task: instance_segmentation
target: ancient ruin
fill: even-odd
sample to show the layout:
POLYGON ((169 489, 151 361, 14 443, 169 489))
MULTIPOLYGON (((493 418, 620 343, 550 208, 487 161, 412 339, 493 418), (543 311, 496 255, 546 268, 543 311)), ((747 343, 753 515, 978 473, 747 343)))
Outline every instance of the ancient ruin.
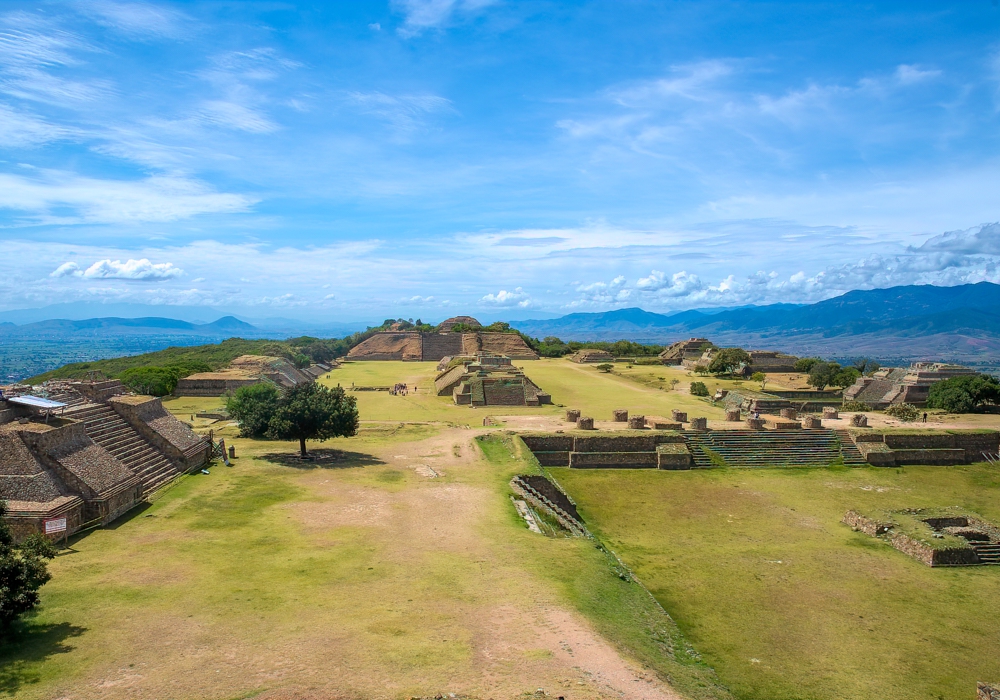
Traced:
POLYGON ((751 414, 769 414, 780 415, 781 411, 790 409, 805 413, 817 413, 829 408, 836 408, 843 404, 843 396, 841 390, 772 390, 765 392, 741 387, 734 389, 720 391, 716 398, 722 401, 727 411, 736 410, 751 414))
POLYGON ((660 353, 659 357, 664 364, 669 365, 682 365, 685 360, 696 360, 702 357, 705 352, 714 345, 706 338, 690 338, 690 339, 673 343, 660 353))
POLYGON ((615 359, 613 355, 607 351, 593 348, 582 348, 568 357, 571 361, 579 363, 601 363, 614 362, 615 359))
POLYGON ((853 529, 883 540, 898 550, 929 566, 967 566, 1000 564, 1000 528, 976 515, 953 509, 933 509, 917 508, 867 514, 852 510, 847 512, 842 521, 853 529))
MULTIPOLYGON (((790 373, 795 371, 794 365, 800 358, 792 355, 776 351, 762 350, 747 350, 751 362, 743 367, 740 372, 745 376, 751 376, 754 372, 773 373, 790 373)), ((692 339, 684 342, 688 344, 687 351, 681 358, 679 362, 665 362, 665 364, 681 364, 685 369, 692 370, 698 367, 708 368, 719 349, 704 339, 692 339), (694 341, 701 341, 708 343, 708 347, 702 346, 704 350, 697 354, 693 352, 694 341)), ((675 346, 673 345, 660 355, 661 359, 675 346)), ((671 353, 672 360, 678 353, 671 353)))
POLYGON ((438 330, 431 333, 415 331, 384 331, 377 333, 351 349, 347 356, 348 360, 367 360, 440 361, 445 357, 474 356, 478 353, 502 355, 519 360, 536 360, 538 356, 517 333, 488 332, 479 330, 463 332, 450 332, 455 325, 461 324, 474 328, 480 328, 481 324, 473 318, 465 316, 451 318, 438 326, 438 330))
POLYGON ((231 393, 241 387, 269 381, 282 389, 313 381, 333 368, 325 363, 311 365, 303 369, 299 369, 286 359, 279 357, 251 355, 243 355, 231 361, 227 368, 212 372, 206 372, 193 374, 179 380, 173 392, 177 396, 222 396, 231 393))
POLYGON ((883 368, 868 376, 862 376, 851 386, 844 391, 844 401, 861 401, 877 411, 893 404, 905 403, 921 407, 925 405, 928 397, 930 386, 939 381, 953 377, 974 374, 975 370, 963 366, 940 363, 914 363, 908 368, 883 368))
POLYGON ((119 381, 50 381, 40 387, 6 387, 0 405, 0 499, 7 501, 9 511, 7 517, 18 537, 44 530, 44 521, 66 517, 66 534, 71 534, 86 526, 109 523, 139 504, 144 498, 179 475, 201 467, 210 457, 212 446, 167 412, 158 397, 128 395, 119 381))
POLYGON ((523 371, 513 365, 509 357, 479 352, 474 358, 456 358, 435 378, 435 387, 439 396, 452 396, 455 404, 474 406, 537 406, 551 403, 551 397, 524 375, 523 371))

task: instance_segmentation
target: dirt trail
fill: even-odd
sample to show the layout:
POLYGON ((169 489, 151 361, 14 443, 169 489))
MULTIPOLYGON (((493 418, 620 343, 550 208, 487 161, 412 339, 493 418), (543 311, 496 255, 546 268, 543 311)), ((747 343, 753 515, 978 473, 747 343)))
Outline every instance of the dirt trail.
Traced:
MULTIPOLYGON (((486 533, 497 531, 497 495, 476 477, 475 471, 489 468, 472 442, 473 432, 453 428, 424 441, 388 446, 379 456, 394 467, 411 470, 422 479, 417 486, 390 493, 358 489, 335 501, 343 505, 324 512, 312 511, 307 518, 309 528, 321 527, 325 517, 331 526, 354 523, 382 531, 378 536, 392 543, 392 560, 407 567, 418 567, 443 556, 456 557, 474 567, 470 586, 459 594, 463 601, 451 612, 467 636, 474 662, 470 673, 457 673, 449 691, 476 697, 511 697, 542 688, 553 697, 580 698, 624 698, 628 700, 678 700, 682 697, 658 680, 654 674, 624 658, 595 632, 582 616, 558 604, 549 590, 503 556, 486 533)), ((317 490, 330 496, 341 487, 327 484, 317 490)), ((439 689, 427 688, 431 696, 439 689)))

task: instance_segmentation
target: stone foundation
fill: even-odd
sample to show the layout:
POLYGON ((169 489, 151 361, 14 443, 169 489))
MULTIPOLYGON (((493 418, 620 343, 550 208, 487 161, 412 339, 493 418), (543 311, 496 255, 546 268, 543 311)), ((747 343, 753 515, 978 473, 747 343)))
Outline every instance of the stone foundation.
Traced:
POLYGON ((813 429, 822 428, 822 421, 818 417, 812 416, 806 416, 802 422, 802 427, 808 429, 813 429))
POLYGON ((707 418, 701 417, 691 418, 690 425, 690 429, 695 430, 702 431, 707 430, 707 418))
POLYGON ((627 422, 629 417, 627 409, 617 409, 613 411, 613 418, 614 422, 627 422))
POLYGON ((839 413, 837 409, 832 407, 824 407, 823 412, 823 418, 825 419, 832 420, 839 419, 839 413))
POLYGON ((1000 700, 1000 684, 977 682, 977 700, 1000 700))
POLYGON ((591 417, 584 417, 582 416, 578 418, 576 423, 577 429, 584 430, 594 430, 594 419, 591 417))
POLYGON ((763 430, 765 421, 759 418, 747 418, 745 422, 748 429, 753 430, 763 430))
POLYGON ((566 411, 565 418, 566 421, 575 423, 579 419, 581 415, 581 411, 574 409, 570 409, 566 411))
POLYGON ((796 409, 792 408, 781 408, 780 411, 780 417, 793 420, 798 418, 798 413, 796 409))
POLYGON ((671 411, 671 415, 674 421, 678 422, 683 423, 688 421, 687 413, 675 409, 671 411))
POLYGON ((645 419, 646 427, 656 430, 681 430, 683 426, 681 423, 672 421, 660 416, 646 416, 645 419))
POLYGON ((726 411, 726 421, 733 422, 740 422, 742 415, 740 409, 731 409, 726 411))
POLYGON ((863 414, 854 414, 851 418, 851 425, 855 427, 867 427, 868 425, 867 416, 863 414))

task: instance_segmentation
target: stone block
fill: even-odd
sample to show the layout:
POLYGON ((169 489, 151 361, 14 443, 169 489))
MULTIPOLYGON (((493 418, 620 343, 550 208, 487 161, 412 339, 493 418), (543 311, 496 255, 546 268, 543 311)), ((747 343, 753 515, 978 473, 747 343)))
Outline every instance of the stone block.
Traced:
POLYGON ((799 429, 803 426, 798 421, 779 417, 771 417, 766 420, 765 424, 767 428, 774 430, 792 430, 799 429))
POLYGON ((574 409, 568 409, 566 412, 566 421, 575 423, 579 419, 581 415, 580 410, 574 409))
POLYGON ((570 468, 657 468, 657 452, 571 452, 570 457, 570 468))
POLYGON ((731 409, 726 411, 726 421, 733 422, 739 422, 741 419, 741 411, 738 409, 731 409))
POLYGON ((641 415, 634 415, 628 418, 628 425, 629 429, 645 429, 646 425, 645 420, 645 416, 641 415))
POLYGON ((837 408, 833 407, 823 407, 823 418, 833 420, 839 418, 839 413, 837 408))
POLYGON ((584 417, 582 416, 578 418, 576 423, 577 429, 584 430, 594 430, 594 419, 591 417, 584 417))
POLYGON ((671 411, 671 415, 674 421, 683 423, 688 421, 687 413, 674 409, 671 411))
POLYGON ((691 418, 690 425, 690 430, 698 430, 700 431, 707 430, 707 418, 701 417, 691 418))
POLYGON ((802 427, 808 429, 815 429, 822 428, 822 423, 821 419, 815 416, 805 416, 802 421, 802 427))
POLYGON ((675 422, 666 418, 658 416, 646 416, 645 421, 647 427, 656 430, 681 430, 683 426, 680 422, 675 422))
POLYGON ((627 422, 629 417, 627 409, 617 409, 613 411, 613 418, 614 422, 627 422))
POLYGON ((691 469, 693 460, 690 452, 686 444, 667 444, 657 446, 657 465, 659 469, 668 470, 682 470, 691 469))
POLYGON ((788 419, 793 419, 793 420, 798 418, 798 413, 796 409, 790 408, 781 408, 780 411, 780 417, 788 419))
POLYGON ((868 423, 867 416, 863 414, 854 414, 851 418, 851 425, 855 427, 868 427, 868 423))
POLYGON ((745 424, 746 422, 747 429, 754 430, 762 430, 764 427, 764 420, 759 418, 753 418, 751 417, 746 419, 745 424))
POLYGON ((1000 700, 1000 684, 977 682, 977 700, 1000 700))

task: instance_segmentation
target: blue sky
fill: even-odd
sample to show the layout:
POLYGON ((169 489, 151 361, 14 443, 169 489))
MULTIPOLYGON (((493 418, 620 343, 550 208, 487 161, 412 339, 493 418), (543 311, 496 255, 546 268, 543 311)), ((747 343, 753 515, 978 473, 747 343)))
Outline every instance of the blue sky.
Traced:
POLYGON ((489 0, 403 0, 325 3, 126 3, 90 0, 83 2, 0 3, 0 310, 79 301, 216 307, 252 316, 289 316, 323 321, 378 320, 387 316, 518 318, 636 306, 658 311, 758 303, 816 301, 856 288, 1000 280, 1000 151, 1000 6, 990 0, 947 3, 542 2, 489 0))

